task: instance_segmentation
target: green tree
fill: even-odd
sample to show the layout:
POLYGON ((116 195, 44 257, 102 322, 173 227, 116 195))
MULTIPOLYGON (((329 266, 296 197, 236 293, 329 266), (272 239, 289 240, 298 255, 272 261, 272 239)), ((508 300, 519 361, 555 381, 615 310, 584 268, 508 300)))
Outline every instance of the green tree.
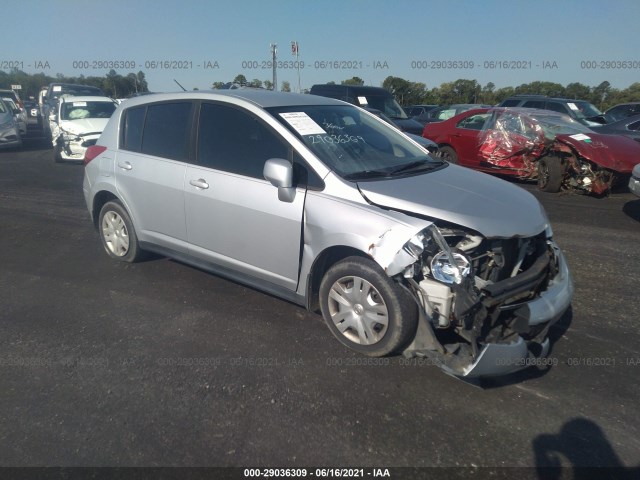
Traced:
POLYGON ((284 92, 291 92, 291 90, 290 83, 287 81, 283 81, 281 84, 281 91, 284 92))
POLYGON ((268 80, 265 80, 263 83, 265 89, 269 90, 273 90, 273 85, 272 81, 268 80))
POLYGON ((217 81, 218 82, 213 82, 212 87, 214 89, 220 89, 225 86, 225 82, 217 81))
POLYGON ((550 97, 565 97, 565 87, 558 83, 550 82, 535 81, 530 83, 521 85, 515 88, 515 94, 533 94, 546 95, 550 97))
POLYGON ((340 83, 343 85, 364 86, 364 80, 359 77, 354 76, 350 79, 345 80, 340 83))
POLYGON ((239 74, 234 78, 233 83, 236 83, 242 86, 244 86, 247 84, 247 80, 245 76, 241 74, 239 74))
POLYGON ((382 87, 386 89, 393 94, 396 100, 403 106, 422 103, 427 94, 425 84, 417 82, 411 82, 399 77, 388 76, 383 82, 382 87))
POLYGON ((591 93, 591 88, 585 85, 578 82, 568 84, 565 88, 565 97, 578 100, 589 100, 591 93))
POLYGON ((263 83, 261 80, 257 79, 253 79, 252 81, 247 84, 247 86, 257 88, 262 88, 263 84, 263 83))

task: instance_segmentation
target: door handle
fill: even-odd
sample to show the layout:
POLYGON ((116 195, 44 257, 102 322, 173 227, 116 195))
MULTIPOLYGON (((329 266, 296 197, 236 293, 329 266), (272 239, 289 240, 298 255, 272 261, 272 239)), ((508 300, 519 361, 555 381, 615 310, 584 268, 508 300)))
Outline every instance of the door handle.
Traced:
POLYGON ((203 179, 201 178, 197 180, 190 180, 189 184, 199 189, 207 189, 209 188, 209 184, 203 179))
POLYGON ((125 170, 132 170, 132 165, 127 161, 123 162, 118 162, 118 167, 125 170))

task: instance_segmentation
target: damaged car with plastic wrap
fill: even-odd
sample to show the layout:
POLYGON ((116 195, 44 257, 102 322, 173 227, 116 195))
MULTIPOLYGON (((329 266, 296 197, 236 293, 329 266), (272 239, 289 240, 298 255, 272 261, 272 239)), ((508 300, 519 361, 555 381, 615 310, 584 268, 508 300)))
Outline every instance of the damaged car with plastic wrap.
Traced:
POLYGON ((119 261, 136 262, 145 250, 156 252, 302 305, 313 312, 320 312, 333 335, 347 347, 370 357, 402 354, 407 357, 428 357, 453 376, 470 378, 505 374, 531 366, 530 360, 548 355, 550 327, 569 309, 573 291, 571 275, 542 206, 530 193, 509 183, 429 156, 417 143, 372 114, 347 103, 323 97, 238 88, 222 92, 191 92, 151 95, 125 101, 113 115, 97 144, 86 150, 84 196, 106 254, 119 261))
POLYGON ((537 180, 539 189, 548 192, 571 191, 577 193, 600 195, 608 193, 613 186, 627 184, 633 167, 640 158, 640 145, 629 138, 618 135, 606 135, 598 133, 566 115, 548 110, 521 108, 494 108, 490 109, 474 109, 437 124, 428 124, 423 131, 423 136, 437 143, 443 158, 453 163, 490 173, 512 176, 523 179, 537 180))

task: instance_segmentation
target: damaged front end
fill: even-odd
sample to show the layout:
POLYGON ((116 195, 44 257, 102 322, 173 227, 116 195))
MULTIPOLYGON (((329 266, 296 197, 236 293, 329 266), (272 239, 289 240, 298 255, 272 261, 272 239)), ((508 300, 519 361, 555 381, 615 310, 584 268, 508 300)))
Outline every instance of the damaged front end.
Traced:
POLYGON ((488 239, 477 233, 457 226, 432 224, 410 239, 387 266, 387 273, 409 291, 419 307, 420 317, 418 330, 414 340, 404 353, 406 357, 422 356, 432 358, 447 372, 460 377, 476 377, 501 375, 522 369, 532 364, 531 359, 546 356, 549 349, 548 330, 569 306, 573 291, 572 281, 563 255, 552 239, 550 229, 530 238, 488 239))
POLYGON ((86 149, 90 146, 95 145, 102 132, 75 133, 59 127, 55 133, 54 140, 54 148, 56 148, 59 153, 61 158, 68 160, 83 160, 86 149))

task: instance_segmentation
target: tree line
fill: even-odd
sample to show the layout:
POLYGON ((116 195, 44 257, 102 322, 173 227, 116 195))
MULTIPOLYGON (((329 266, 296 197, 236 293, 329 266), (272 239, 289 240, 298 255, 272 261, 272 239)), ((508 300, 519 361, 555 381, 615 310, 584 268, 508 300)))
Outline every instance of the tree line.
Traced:
MULTIPOLYGON (((570 83, 565 86, 559 83, 542 81, 535 81, 514 87, 496 88, 494 83, 490 82, 483 86, 475 80, 463 79, 442 83, 439 87, 427 88, 426 83, 409 81, 400 77, 389 76, 382 82, 382 87, 390 91, 401 105, 428 104, 443 105, 457 103, 476 103, 494 105, 513 95, 520 94, 536 94, 590 101, 602 111, 616 104, 640 101, 640 82, 636 82, 624 89, 613 88, 607 80, 596 86, 590 86, 577 82, 570 83)), ((77 77, 70 77, 60 74, 53 77, 43 74, 28 74, 16 68, 8 72, 0 71, 0 89, 7 89, 14 84, 22 85, 21 97, 26 98, 32 97, 36 98, 41 88, 53 82, 84 84, 98 87, 114 98, 124 98, 136 93, 149 91, 144 72, 119 74, 114 69, 103 77, 81 75, 77 77)), ((272 81, 255 79, 249 81, 244 75, 238 74, 231 83, 258 88, 273 89, 272 81)), ((346 85, 364 85, 365 81, 358 77, 353 77, 339 82, 346 85)), ((283 81, 279 90, 287 92, 292 90, 289 81, 283 81)), ((228 82, 212 82, 212 88, 223 88, 228 82)))
POLYGON ((145 92, 149 91, 144 72, 130 73, 123 76, 112 70, 103 77, 82 75, 74 77, 57 74, 54 78, 43 73, 33 74, 28 74, 18 69, 13 69, 8 72, 0 70, 0 89, 8 89, 13 85, 21 85, 20 96, 24 99, 32 98, 37 99, 41 88, 54 82, 87 85, 98 87, 108 95, 114 98, 125 98, 135 93, 145 92))

